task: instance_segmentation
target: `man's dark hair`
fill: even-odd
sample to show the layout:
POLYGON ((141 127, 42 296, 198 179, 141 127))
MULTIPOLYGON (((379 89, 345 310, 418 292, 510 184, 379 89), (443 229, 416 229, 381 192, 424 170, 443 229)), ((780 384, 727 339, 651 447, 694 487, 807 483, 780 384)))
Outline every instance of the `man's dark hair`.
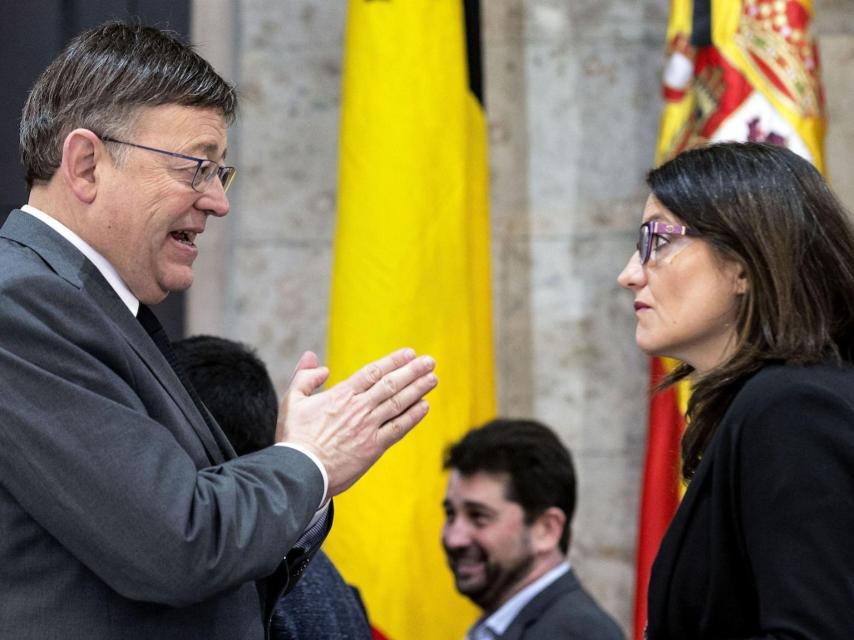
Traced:
POLYGON ((265 365, 249 347, 241 343, 218 337, 202 335, 177 341, 173 347, 180 365, 204 403, 218 423, 239 455, 244 455, 274 444, 278 410, 278 403, 275 389, 265 365))
POLYGON ((108 21, 73 38, 37 80, 24 106, 20 128, 20 149, 28 186, 49 181, 61 163, 63 141, 69 132, 77 128, 89 129, 98 135, 122 139, 130 134, 140 107, 175 105, 212 109, 221 113, 228 124, 234 121, 237 107, 236 90, 215 72, 211 65, 174 35, 155 28, 108 21))
POLYGON ((576 478, 571 455, 555 434, 543 424, 532 420, 496 419, 478 428, 471 430, 457 443, 449 447, 445 454, 444 469, 456 469, 462 476, 471 476, 479 472, 508 475, 506 499, 517 503, 523 508, 526 524, 530 524, 549 507, 558 507, 566 514, 566 521, 559 545, 563 553, 568 552, 571 521, 574 513, 576 498, 576 478))

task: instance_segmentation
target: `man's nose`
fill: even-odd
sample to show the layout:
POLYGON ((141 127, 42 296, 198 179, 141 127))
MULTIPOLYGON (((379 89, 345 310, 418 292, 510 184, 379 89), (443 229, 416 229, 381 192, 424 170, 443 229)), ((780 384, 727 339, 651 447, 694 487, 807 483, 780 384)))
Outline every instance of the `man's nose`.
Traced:
POLYGON ((457 549, 467 547, 471 542, 470 527, 458 518, 451 523, 444 524, 442 539, 444 546, 448 549, 457 549))
POLYGON ((224 216, 229 212, 230 208, 229 201, 222 183, 218 178, 214 177, 213 179, 206 183, 199 199, 196 204, 197 208, 204 210, 208 214, 220 217, 224 216))

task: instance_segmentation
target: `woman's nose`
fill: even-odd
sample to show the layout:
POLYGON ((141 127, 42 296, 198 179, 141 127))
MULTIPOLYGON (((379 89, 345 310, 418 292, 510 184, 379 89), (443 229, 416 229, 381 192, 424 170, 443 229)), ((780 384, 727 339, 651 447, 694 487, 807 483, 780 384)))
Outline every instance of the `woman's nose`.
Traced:
POLYGON ((634 289, 641 286, 645 283, 645 270, 641 264, 638 251, 635 251, 629 259, 626 265, 622 271, 618 276, 617 281, 620 286, 627 289, 634 289))

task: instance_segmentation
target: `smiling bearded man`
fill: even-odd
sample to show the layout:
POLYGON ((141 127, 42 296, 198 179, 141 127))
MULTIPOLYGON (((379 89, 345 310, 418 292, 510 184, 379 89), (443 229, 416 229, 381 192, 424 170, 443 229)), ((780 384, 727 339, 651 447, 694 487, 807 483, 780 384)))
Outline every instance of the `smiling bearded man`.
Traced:
POLYGON ((551 640, 562 638, 617 640, 624 637, 616 623, 584 590, 566 560, 570 537, 570 525, 575 506, 576 481, 571 456, 553 432, 538 422, 522 420, 496 420, 470 432, 447 451, 444 467, 451 470, 444 500, 445 521, 441 540, 459 592, 481 607, 483 614, 467 635, 468 640, 506 639, 551 640))

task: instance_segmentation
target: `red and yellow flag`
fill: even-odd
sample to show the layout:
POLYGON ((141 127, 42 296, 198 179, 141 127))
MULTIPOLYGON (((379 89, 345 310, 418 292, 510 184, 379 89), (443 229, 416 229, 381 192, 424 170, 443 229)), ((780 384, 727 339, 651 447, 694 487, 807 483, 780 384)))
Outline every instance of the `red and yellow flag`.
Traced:
MULTIPOLYGON (((824 170, 823 145, 825 126, 817 44, 809 32, 813 13, 811 0, 672 0, 667 35, 668 49, 663 81, 664 105, 656 154, 657 165, 686 149, 728 140, 769 142, 789 147, 824 170)), ((681 489, 678 445, 684 426, 683 416, 689 392, 686 382, 651 399, 637 554, 635 618, 635 639, 641 639, 646 620, 646 595, 650 568, 663 534, 677 506, 681 489)), ((676 364, 661 358, 652 358, 651 379, 653 386, 676 364)))
POLYGON ((473 426, 492 418, 495 412, 485 116, 481 99, 477 2, 457 0, 409 0, 402 2, 348 1, 339 166, 339 202, 334 254, 328 360, 333 375, 342 375, 398 347, 407 345, 436 358, 439 386, 428 398, 431 408, 427 418, 336 503, 335 522, 326 548, 347 581, 359 587, 377 636, 395 640, 460 638, 478 615, 474 606, 457 594, 440 545, 445 477, 441 470, 443 449, 473 426))

